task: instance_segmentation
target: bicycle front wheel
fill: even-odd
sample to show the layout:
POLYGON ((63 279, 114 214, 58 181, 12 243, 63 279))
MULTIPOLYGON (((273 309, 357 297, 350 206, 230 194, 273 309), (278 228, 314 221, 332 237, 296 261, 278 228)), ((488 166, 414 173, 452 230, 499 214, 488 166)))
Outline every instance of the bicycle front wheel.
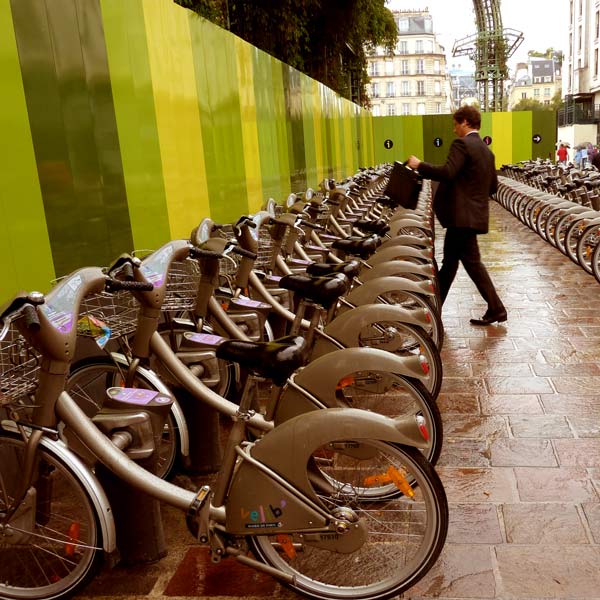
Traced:
POLYGON ((0 435, 0 544, 0 597, 6 599, 55 600, 74 594, 93 576, 100 564, 103 555, 102 536, 95 507, 86 490, 70 466, 49 450, 41 446, 36 451, 33 480, 23 499, 16 498, 25 470, 25 444, 21 438, 2 431, 0 435))
MULTIPOLYGON (((109 356, 94 356, 82 360, 72 365, 66 384, 66 390, 85 412, 87 406, 94 415, 101 406, 106 395, 106 390, 111 387, 120 387, 125 385, 126 370, 122 365, 118 364, 109 356)), ((168 413, 158 450, 158 459, 155 474, 164 479, 168 479, 174 475, 177 470, 181 452, 181 444, 178 427, 172 413, 168 413)), ((138 370, 135 375, 130 387, 155 390, 154 384, 138 370)))
POLYGON ((428 572, 438 558, 446 538, 448 523, 448 508, 444 489, 435 471, 417 450, 410 447, 393 445, 384 442, 359 440, 362 447, 369 446, 368 458, 361 459, 342 452, 336 453, 330 444, 318 450, 313 456, 332 488, 326 493, 314 487, 323 504, 332 512, 339 508, 349 509, 366 525, 367 535, 363 545, 352 553, 345 554, 328 549, 318 539, 318 535, 308 535, 304 532, 286 536, 283 544, 280 535, 249 537, 250 547, 260 560, 294 577, 290 587, 301 594, 320 600, 349 600, 355 598, 366 600, 383 600, 401 593, 415 584, 428 572), (410 492, 399 493, 398 489, 386 499, 381 499, 379 492, 374 500, 369 500, 369 488, 372 484, 380 488, 382 478, 388 476, 394 478, 396 474, 411 482, 410 492))

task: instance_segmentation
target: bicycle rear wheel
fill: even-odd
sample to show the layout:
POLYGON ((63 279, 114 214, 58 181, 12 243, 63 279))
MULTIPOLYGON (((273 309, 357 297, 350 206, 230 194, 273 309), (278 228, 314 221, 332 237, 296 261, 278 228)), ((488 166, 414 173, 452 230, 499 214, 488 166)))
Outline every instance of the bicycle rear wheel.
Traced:
POLYGON ((366 600, 383 600, 401 593, 415 584, 428 572, 438 558, 446 538, 448 522, 448 508, 444 489, 436 473, 419 452, 413 448, 376 441, 360 440, 360 444, 369 446, 369 458, 362 459, 332 450, 331 444, 316 451, 313 456, 332 488, 326 494, 314 487, 322 502, 329 510, 350 509, 367 528, 366 540, 358 550, 345 554, 327 549, 306 532, 286 536, 286 544, 277 535, 249 537, 250 548, 260 560, 294 577, 290 587, 299 593, 320 600, 347 600, 355 598, 366 600), (372 482, 380 490, 381 477, 399 475, 413 484, 401 494, 397 488, 384 500, 378 490, 374 500, 369 500, 369 488, 372 482))
POLYGON ((102 561, 102 535, 95 507, 87 492, 70 466, 42 445, 36 451, 33 480, 23 500, 15 498, 24 471, 25 444, 22 439, 6 432, 0 432, 0 552, 0 597, 6 599, 56 600, 74 594, 93 576, 102 561), (8 517, 14 506, 17 502, 16 512, 8 517))
POLYGON ((424 376, 423 383, 434 399, 436 399, 441 388, 443 376, 443 367, 438 348, 424 329, 405 322, 374 322, 364 327, 359 333, 359 346, 364 347, 370 347, 388 351, 400 356, 407 356, 421 353, 427 359, 428 371, 424 376))
POLYGON ((434 400, 421 382, 416 379, 389 373, 368 371, 349 374, 337 386, 336 395, 341 405, 373 412, 393 418, 404 415, 416 415, 424 418, 429 439, 430 447, 422 452, 431 465, 435 465, 441 452, 443 441, 443 426, 440 411, 434 400))

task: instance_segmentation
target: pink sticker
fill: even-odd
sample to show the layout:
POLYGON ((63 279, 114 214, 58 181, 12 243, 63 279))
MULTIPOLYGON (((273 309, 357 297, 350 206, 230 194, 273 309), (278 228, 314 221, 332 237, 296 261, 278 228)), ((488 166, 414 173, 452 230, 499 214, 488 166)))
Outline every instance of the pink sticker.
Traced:
POLYGON ((211 334, 203 333, 188 333, 190 334, 185 334, 185 338, 191 341, 203 344, 210 345, 217 345, 222 342, 225 338, 220 336, 211 334))
POLYGON ((254 307, 259 307, 263 304, 259 301, 254 300, 244 297, 237 297, 239 298, 235 299, 235 303, 243 306, 254 307))
POLYGON ((151 390, 132 388, 111 388, 110 395, 112 399, 133 404, 146 405, 153 401, 159 394, 158 392, 151 390))

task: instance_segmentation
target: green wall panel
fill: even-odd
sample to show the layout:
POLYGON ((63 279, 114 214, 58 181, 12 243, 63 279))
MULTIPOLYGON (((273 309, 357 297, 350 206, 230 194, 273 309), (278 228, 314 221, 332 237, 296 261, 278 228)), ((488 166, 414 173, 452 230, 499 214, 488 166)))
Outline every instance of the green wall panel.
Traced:
POLYGON ((133 240, 133 248, 146 249, 159 247, 169 239, 169 223, 157 126, 143 10, 141 0, 102 0, 101 5, 119 141, 133 240))
POLYGON ((453 120, 446 115, 431 115, 422 117, 423 127, 423 160, 433 164, 441 164, 445 163, 448 152, 452 142, 455 138, 453 131, 453 120), (442 145, 436 146, 436 140, 442 145))
POLYGON ((511 162, 516 162, 521 160, 525 160, 531 157, 532 118, 530 112, 521 111, 513 113, 512 136, 512 142, 511 146, 512 154, 512 158, 511 162))
POLYGON ((557 116, 555 112, 543 111, 530 112, 532 121, 531 150, 528 158, 547 158, 554 161, 556 148, 557 136, 557 116), (537 135, 541 136, 541 140, 539 144, 534 143, 532 139, 533 135, 537 135))
POLYGON ((40 184, 56 274, 61 275, 85 264, 105 264, 132 244, 131 232, 101 16, 99 3, 95 0, 55 0, 47 2, 32 0, 12 0, 11 5, 40 184))
POLYGON ((0 303, 4 302, 19 289, 34 289, 47 290, 55 274, 37 169, 17 49, 10 4, 6 2, 0 2, 0 75, 2 94, 2 109, 0 113, 0 127, 4 140, 0 147, 0 163, 2 167, 2 184, 0 188, 0 254, 2 258, 2 277, 0 281, 0 303))

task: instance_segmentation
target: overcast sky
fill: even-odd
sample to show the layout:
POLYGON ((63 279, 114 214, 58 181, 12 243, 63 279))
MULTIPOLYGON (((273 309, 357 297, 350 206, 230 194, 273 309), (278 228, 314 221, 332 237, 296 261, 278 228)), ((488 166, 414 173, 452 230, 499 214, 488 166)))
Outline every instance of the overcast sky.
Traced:
MULTIPOLYGON (((519 61, 526 61, 528 50, 545 51, 549 46, 566 53, 568 37, 568 12, 569 0, 500 0, 503 28, 517 30, 523 33, 524 40, 508 63, 512 67, 519 61)), ((433 18, 433 26, 440 42, 445 48, 450 63, 451 52, 455 41, 477 33, 473 8, 473 0, 387 0, 386 5, 393 10, 428 8, 433 18)))

